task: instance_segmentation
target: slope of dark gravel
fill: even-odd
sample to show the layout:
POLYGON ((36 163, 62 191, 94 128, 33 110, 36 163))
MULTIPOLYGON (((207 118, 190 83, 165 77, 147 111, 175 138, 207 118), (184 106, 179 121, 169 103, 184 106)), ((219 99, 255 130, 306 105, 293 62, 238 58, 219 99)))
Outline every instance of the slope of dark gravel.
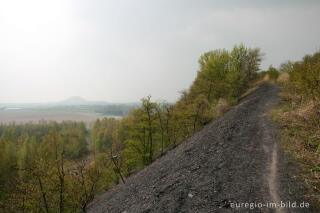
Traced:
POLYGON ((292 200, 288 195, 296 186, 294 181, 290 178, 291 170, 287 171, 285 157, 279 148, 275 124, 269 120, 268 112, 277 101, 277 93, 281 90, 276 85, 265 83, 241 101, 221 118, 209 124, 202 130, 160 159, 137 174, 127 179, 126 183, 114 187, 107 192, 97 197, 89 206, 88 212, 213 212, 309 212, 311 209, 287 209, 257 208, 252 209, 246 208, 232 209, 231 203, 249 202, 264 203, 271 201, 275 202, 292 200))

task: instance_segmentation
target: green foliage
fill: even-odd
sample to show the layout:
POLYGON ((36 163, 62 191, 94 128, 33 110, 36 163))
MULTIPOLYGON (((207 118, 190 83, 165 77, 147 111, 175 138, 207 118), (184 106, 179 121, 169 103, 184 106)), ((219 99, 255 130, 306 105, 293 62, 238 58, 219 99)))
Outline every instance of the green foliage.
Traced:
POLYGON ((101 120, 99 118, 94 124, 90 135, 92 143, 93 141, 92 148, 94 152, 106 152, 111 146, 113 142, 117 140, 118 135, 117 137, 120 121, 113 118, 105 118, 101 120))
POLYGON ((277 80, 280 74, 278 70, 272 66, 271 65, 267 71, 268 76, 269 74, 270 80, 276 81, 274 80, 277 80))
POLYGON ((284 72, 291 73, 293 70, 293 62, 289 61, 285 62, 287 63, 283 63, 280 65, 279 72, 284 73, 284 72))
POLYGON ((99 106, 95 106, 93 107, 95 112, 104 114, 105 115, 123 116, 127 116, 130 112, 130 111, 139 106, 136 104, 118 104, 116 105, 99 106))
MULTIPOLYGON (((128 124, 126 125, 128 133, 127 138, 125 142, 127 148, 130 149, 135 150, 134 153, 138 154, 138 159, 137 164, 143 165, 147 165, 151 163, 154 158, 154 154, 158 149, 158 143, 159 135, 157 135, 159 128, 159 121, 157 118, 157 109, 156 111, 157 104, 151 101, 151 97, 149 96, 142 99, 142 106, 131 113, 132 116, 127 120, 128 124)), ((131 151, 127 151, 128 155, 131 151)))
POLYGON ((38 124, 14 125, 0 125, 1 132, 0 139, 0 156, 1 160, 0 167, 0 208, 15 212, 19 211, 28 212, 45 212, 60 209, 62 213, 70 209, 68 197, 72 194, 71 188, 74 183, 70 175, 71 160, 85 157, 88 153, 88 149, 86 137, 88 133, 83 123, 67 122, 60 123, 50 123, 42 122, 38 124))
POLYGON ((199 60, 200 69, 194 83, 190 89, 190 96, 195 97, 200 94, 204 95, 207 99, 210 104, 216 99, 223 98, 227 99, 230 97, 238 97, 250 86, 250 82, 257 78, 257 73, 261 60, 261 55, 259 49, 254 49, 246 48, 244 45, 234 46, 231 52, 224 50, 217 50, 208 52, 202 55, 199 60))
POLYGON ((198 72, 197 77, 194 82, 194 83, 190 88, 190 97, 195 98, 201 94, 205 96, 209 102, 213 101, 213 98, 225 94, 228 87, 227 82, 225 81, 227 73, 229 72, 229 64, 230 58, 229 53, 225 50, 217 50, 215 51, 207 52, 200 57, 199 61, 200 69, 198 72))
POLYGON ((258 74, 258 79, 261 79, 265 77, 267 73, 267 71, 260 71, 258 74))
POLYGON ((311 99, 314 101, 319 101, 320 93, 320 52, 318 52, 311 56, 308 55, 304 57, 302 61, 296 62, 293 65, 291 70, 290 71, 290 85, 296 89, 296 94, 300 96, 302 98, 306 100, 311 99))

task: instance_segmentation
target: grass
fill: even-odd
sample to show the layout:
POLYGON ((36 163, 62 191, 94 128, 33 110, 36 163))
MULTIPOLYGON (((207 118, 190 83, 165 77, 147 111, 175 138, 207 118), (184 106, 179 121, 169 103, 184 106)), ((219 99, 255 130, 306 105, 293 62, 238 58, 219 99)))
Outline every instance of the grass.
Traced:
POLYGON ((241 96, 239 99, 241 99, 247 96, 257 89, 261 83, 264 83, 262 82, 261 82, 255 86, 250 88, 243 94, 241 96))
POLYGON ((242 94, 238 100, 240 100, 247 96, 253 92, 257 89, 258 89, 260 85, 266 82, 271 82, 269 77, 267 73, 264 77, 260 78, 255 81, 250 85, 249 89, 247 89, 245 93, 242 94))
POLYGON ((281 139, 282 141, 281 146, 285 152, 291 154, 300 166, 301 170, 298 175, 298 178, 301 179, 308 190, 308 194, 305 195, 305 199, 311 201, 315 207, 320 207, 320 118, 318 110, 314 103, 310 102, 295 104, 289 96, 289 92, 285 90, 280 95, 281 98, 279 106, 271 111, 271 116, 279 125, 281 129, 281 139))

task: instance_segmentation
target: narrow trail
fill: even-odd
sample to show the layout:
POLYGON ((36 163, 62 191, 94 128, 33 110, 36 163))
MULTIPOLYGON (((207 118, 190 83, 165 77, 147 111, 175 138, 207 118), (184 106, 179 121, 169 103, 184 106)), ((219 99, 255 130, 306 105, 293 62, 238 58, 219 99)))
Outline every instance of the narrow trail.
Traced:
POLYGON ((202 130, 137 174, 127 179, 126 183, 115 186, 107 192, 98 196, 89 206, 88 212, 124 212, 128 213, 143 212, 255 212, 311 212, 310 209, 275 208, 266 205, 273 203, 278 204, 282 202, 294 202, 292 195, 296 197, 300 192, 299 186, 291 177, 297 167, 293 164, 288 163, 287 158, 280 149, 276 125, 269 118, 269 111, 277 102, 280 88, 274 84, 264 83, 256 90, 241 100, 239 104, 235 106, 221 118, 209 124, 202 130))
MULTIPOLYGON (((277 144, 275 144, 272 151, 272 159, 271 163, 270 174, 268 178, 269 188, 270 194, 272 201, 276 203, 280 203, 281 201, 278 193, 279 187, 276 182, 278 177, 277 176, 277 166, 278 162, 277 151, 278 149, 277 144)), ((285 212, 283 209, 279 208, 278 209, 277 207, 276 212, 279 213, 285 212)))

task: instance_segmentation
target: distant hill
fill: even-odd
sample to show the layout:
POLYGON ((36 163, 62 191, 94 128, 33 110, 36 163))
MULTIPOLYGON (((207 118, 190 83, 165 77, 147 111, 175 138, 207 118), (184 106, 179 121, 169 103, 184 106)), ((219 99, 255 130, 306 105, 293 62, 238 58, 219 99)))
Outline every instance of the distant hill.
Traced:
POLYGON ((74 97, 71 97, 61 102, 58 102, 57 105, 68 105, 66 106, 74 105, 72 106, 77 105, 105 105, 109 104, 108 102, 98 101, 88 101, 81 97, 77 96, 72 96, 74 97))
POLYGON ((72 96, 74 97, 71 97, 63 101, 57 103, 60 105, 87 105, 88 103, 88 101, 81 97, 77 96, 72 96))
POLYGON ((118 103, 114 102, 114 103, 103 101, 89 101, 79 96, 73 96, 63 101, 54 103, 54 105, 63 106, 74 106, 87 105, 85 106, 92 105, 123 105, 138 106, 141 104, 138 102, 134 102, 118 103))

